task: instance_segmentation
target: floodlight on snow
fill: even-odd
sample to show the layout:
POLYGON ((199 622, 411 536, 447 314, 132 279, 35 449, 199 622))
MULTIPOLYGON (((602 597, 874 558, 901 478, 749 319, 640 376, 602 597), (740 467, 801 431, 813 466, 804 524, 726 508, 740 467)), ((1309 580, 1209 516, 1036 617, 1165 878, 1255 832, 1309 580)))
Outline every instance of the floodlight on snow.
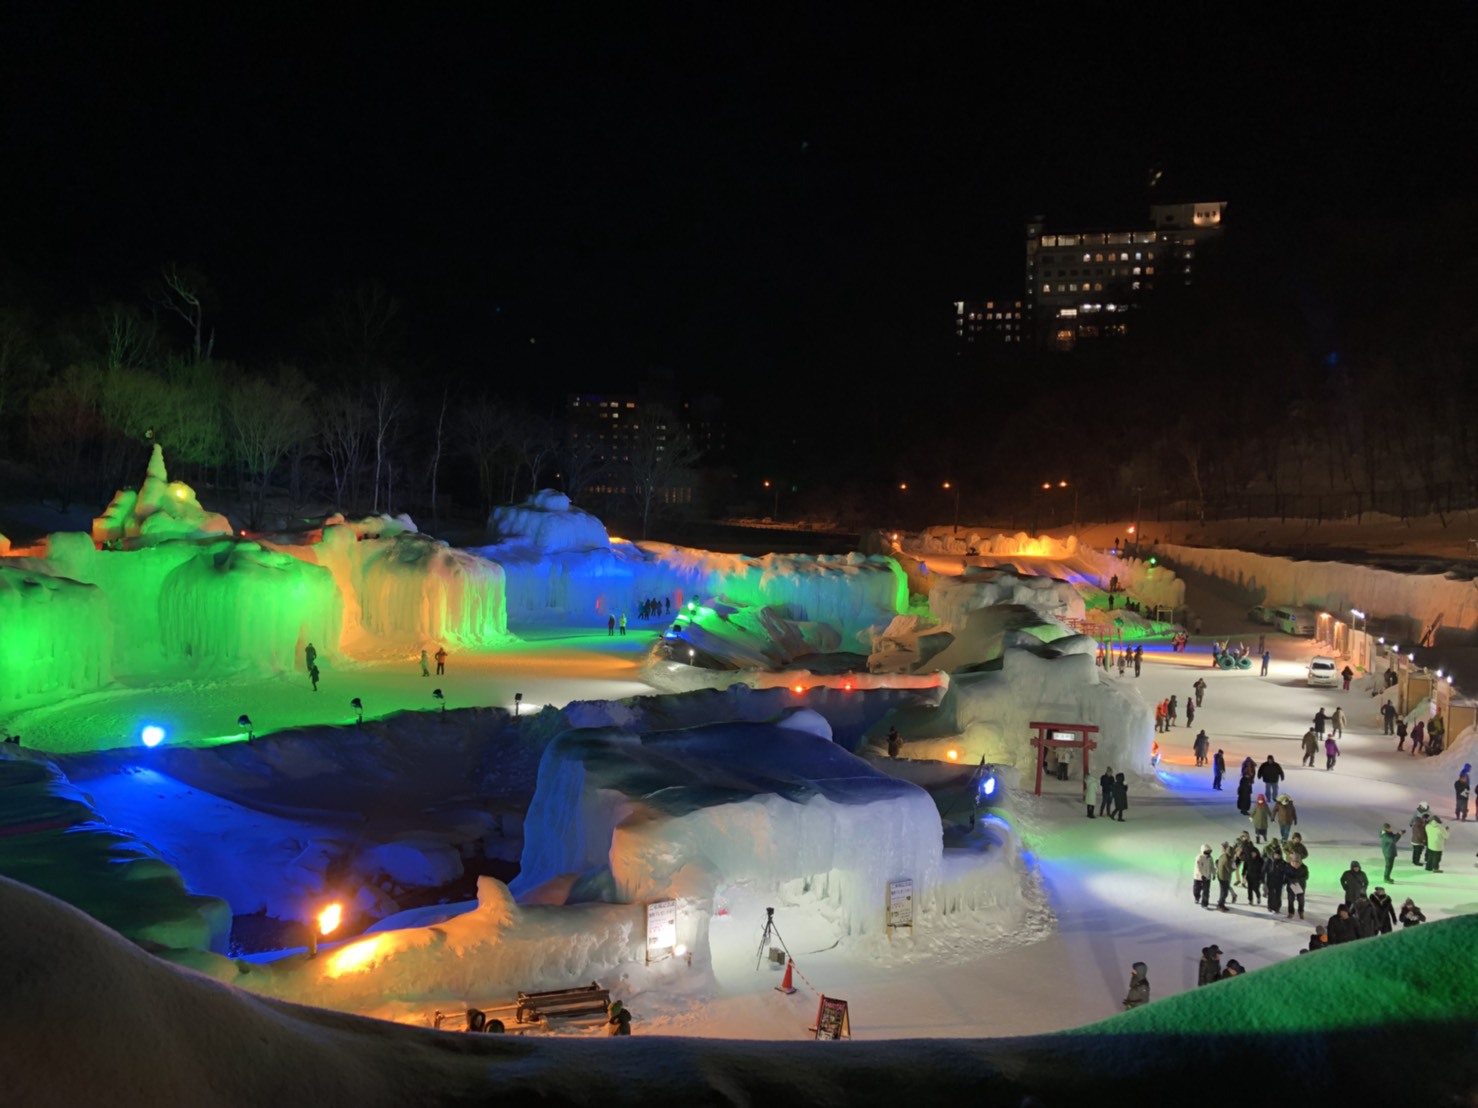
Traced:
POLYGON ((239 727, 246 729, 247 733, 247 742, 252 742, 254 738, 253 724, 250 718, 246 713, 239 716, 237 723, 239 727))
POLYGON ((852 682, 848 681, 844 682, 843 689, 845 691, 849 691, 849 692, 853 690, 853 686, 852 682))
POLYGON ((947 758, 951 761, 957 761, 959 756, 957 749, 949 749, 947 752, 947 758))
POLYGON ((355 697, 350 701, 351 708, 357 712, 356 726, 361 725, 363 716, 363 706, 361 698, 355 697))
POLYGON ((997 780, 993 774, 985 780, 982 786, 982 793, 986 796, 990 796, 994 794, 996 788, 997 780))
POLYGON ((1453 685, 1453 679, 1451 675, 1448 675, 1445 680, 1449 686, 1453 685))
POLYGON ((165 732, 163 728, 156 725, 145 725, 140 732, 140 739, 145 747, 150 748, 158 746, 165 739, 165 732))
POLYGON ((695 649, 691 647, 688 650, 688 655, 691 663, 695 656, 695 649))
POLYGON ((1414 663, 1414 652, 1409 652, 1407 656, 1408 656, 1408 660, 1414 663))
POLYGON ((804 691, 804 686, 798 684, 793 687, 793 692, 797 694, 802 694, 804 691))
POLYGON ((1444 676, 1444 670, 1439 667, 1436 672, 1436 674, 1439 679, 1444 676))

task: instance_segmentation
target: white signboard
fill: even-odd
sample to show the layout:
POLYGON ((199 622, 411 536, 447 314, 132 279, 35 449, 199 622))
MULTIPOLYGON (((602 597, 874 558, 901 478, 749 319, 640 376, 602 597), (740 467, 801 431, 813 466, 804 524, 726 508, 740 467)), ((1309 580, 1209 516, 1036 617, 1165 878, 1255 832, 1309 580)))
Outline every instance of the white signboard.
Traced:
POLYGON ((888 927, 913 927, 913 880, 906 878, 888 881, 888 927))
POLYGON ((675 900, 664 900, 650 903, 646 907, 647 933, 647 946, 646 957, 648 962, 670 956, 674 953, 677 943, 676 936, 676 919, 677 905, 675 900))

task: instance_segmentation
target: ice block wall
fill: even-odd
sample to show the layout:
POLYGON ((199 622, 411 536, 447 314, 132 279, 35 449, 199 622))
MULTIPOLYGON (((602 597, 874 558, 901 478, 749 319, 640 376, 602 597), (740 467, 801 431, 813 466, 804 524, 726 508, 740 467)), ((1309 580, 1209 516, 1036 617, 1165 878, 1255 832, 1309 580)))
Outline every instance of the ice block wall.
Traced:
POLYGON ((97 586, 45 574, 35 568, 0 563, 0 706, 31 697, 87 691, 104 686, 112 677, 112 636, 107 597, 97 586))

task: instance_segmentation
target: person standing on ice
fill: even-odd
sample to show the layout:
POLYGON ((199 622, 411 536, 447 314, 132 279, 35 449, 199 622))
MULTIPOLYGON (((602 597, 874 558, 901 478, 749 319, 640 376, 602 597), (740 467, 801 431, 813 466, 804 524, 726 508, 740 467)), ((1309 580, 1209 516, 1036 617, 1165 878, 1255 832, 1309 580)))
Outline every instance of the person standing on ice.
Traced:
POLYGON ((1390 735, 1394 733, 1394 726, 1397 713, 1393 705, 1387 700, 1381 705, 1380 712, 1383 720, 1384 732, 1385 735, 1390 735))
POLYGON ((1428 803, 1420 802, 1409 824, 1411 832, 1412 852, 1412 866, 1422 866, 1422 856, 1427 846, 1427 828, 1431 817, 1428 803))
POLYGON ((890 726, 886 739, 887 754, 890 759, 896 759, 901 751, 901 737, 898 732, 896 726, 890 726))
POLYGON ((1455 797, 1455 818, 1461 821, 1466 821, 1468 810, 1471 787, 1468 771, 1465 767, 1454 783, 1455 797))
POLYGON ((1308 866, 1300 859, 1291 859, 1284 862, 1284 889, 1287 900, 1287 918, 1292 920, 1296 906, 1299 920, 1304 918, 1305 898, 1306 887, 1309 879, 1308 866))
POLYGON ((1258 777, 1264 784, 1265 794, 1270 801, 1276 802, 1279 790, 1279 783, 1285 776, 1283 768, 1278 764, 1273 756, 1269 755, 1258 771, 1258 777))
POLYGON ((1133 661, 1135 673, 1135 677, 1139 678, 1141 674, 1142 658, 1143 654, 1142 645, 1137 645, 1134 649, 1134 657, 1133 661))
POLYGON ((1313 767, 1319 744, 1316 732, 1311 728, 1305 732, 1302 741, 1302 747, 1303 753, 1302 764, 1311 768, 1313 767))
POLYGON ((1383 887, 1377 886, 1369 901, 1374 911, 1377 931, 1380 934, 1390 934, 1394 927, 1396 919, 1393 903, 1383 887))
POLYGON ((1113 791, 1114 807, 1113 818, 1120 822, 1124 821, 1124 812, 1128 806, 1128 792, 1124 773, 1117 773, 1114 778, 1113 791))
POLYGON ((1124 1008, 1131 1009, 1148 1003, 1150 999, 1150 988, 1147 978, 1147 965, 1143 962, 1136 962, 1132 964, 1128 992, 1122 1004, 1124 1008))
POLYGON ((1195 703, 1198 708, 1202 706, 1204 694, 1207 686, 1203 678, 1199 678, 1193 683, 1193 688, 1195 696, 1195 703))
POLYGON ((1215 874, 1219 888, 1217 911, 1228 912, 1227 898, 1230 893, 1235 903, 1235 894, 1231 889, 1231 884, 1235 871, 1235 865, 1231 848, 1228 844, 1224 843, 1222 851, 1215 863, 1215 874))
POLYGON ((1178 700, 1175 695, 1171 695, 1168 700, 1168 726, 1172 727, 1176 726, 1178 719, 1178 700))
POLYGON ((1114 775, 1111 767, 1106 767, 1105 772, 1099 777, 1100 798, 1099 814, 1108 816, 1113 803, 1114 785, 1114 775))
POLYGON ((316 664, 312 664, 309 668, 308 672, 312 686, 312 691, 317 692, 320 678, 320 672, 316 664))
POLYGON ((1219 981, 1221 975, 1220 956, 1222 952, 1219 946, 1213 945, 1203 949, 1202 955, 1198 968, 1198 988, 1219 981))
POLYGON ((1363 938, 1373 937, 1377 934, 1378 926, 1375 909, 1370 900, 1363 894, 1356 897, 1354 902, 1351 906, 1350 913, 1355 923, 1357 938, 1363 938))
POLYGON ((1290 796, 1285 795, 1277 798, 1273 805, 1272 815, 1280 830, 1280 840, 1289 841, 1293 826, 1297 824, 1296 810, 1290 796))
POLYGON ((610 614, 608 617, 608 637, 614 637, 616 625, 616 618, 614 614, 610 614))
POLYGON ((1271 657, 1270 653, 1264 649, 1261 654, 1261 667, 1260 676, 1266 676, 1269 674, 1269 669, 1271 657))
POLYGON ((1195 714, 1195 703, 1193 697, 1188 697, 1185 704, 1186 712, 1186 725, 1188 729, 1193 726, 1195 714))
POLYGON ((1199 903, 1201 907, 1208 909, 1211 883, 1215 876, 1215 862, 1212 856, 1212 847, 1208 844, 1202 844, 1201 850, 1195 860, 1193 870, 1193 903, 1199 903))
POLYGON ((1326 771, 1332 771, 1340 752, 1332 733, 1325 741, 1326 765, 1326 771))
POLYGON ((1343 691, 1349 691, 1354 672, 1348 664, 1341 670, 1342 684, 1343 691))
POLYGON ((420 663, 422 676, 427 678, 430 674, 428 653, 424 648, 420 652, 420 663))
POLYGON ((1283 856, 1279 844, 1274 842, 1269 845, 1264 861, 1264 877, 1267 893, 1267 906, 1270 913, 1281 914, 1282 890, 1284 882, 1283 856))
POLYGON ((1355 922, 1349 915, 1349 906, 1342 902, 1337 908, 1336 913, 1330 917, 1326 925, 1326 930, 1331 946, 1354 941, 1357 937, 1355 922))
POLYGON ((1328 717, 1324 708, 1321 706, 1313 718, 1313 727, 1317 735, 1321 738, 1324 736, 1328 717))
POLYGON ((311 641, 306 646, 304 651, 305 661, 305 669, 311 672, 316 661, 317 653, 316 649, 311 641))
POLYGON ((627 624, 627 615, 623 612, 620 616, 618 625, 620 634, 623 638, 626 634, 627 624))
POLYGON ((447 656, 444 646, 439 646, 437 651, 434 656, 436 661, 436 675, 444 675, 447 656))
POLYGON ((1443 872, 1440 867, 1446 841, 1452 830, 1438 818, 1434 815, 1426 829, 1427 847, 1425 868, 1428 872, 1437 873, 1443 872))
POLYGON ((1205 766, 1209 745, 1209 738, 1203 729, 1197 735, 1193 743, 1193 750, 1196 766, 1205 766))
POLYGON ((1408 734, 1406 724, 1404 720, 1398 718, 1395 724, 1395 733, 1398 738, 1397 752, 1402 751, 1408 734))
POLYGON ((1085 781, 1085 792, 1086 816, 1091 819, 1096 817, 1095 810, 1099 802, 1100 785, 1098 780, 1088 776, 1085 781))
POLYGON ((1346 903, 1353 904, 1357 896, 1364 895, 1368 888, 1368 877, 1361 868, 1358 861, 1352 860, 1350 868, 1341 875, 1340 882, 1346 903))
POLYGON ((1332 735, 1336 738, 1342 738, 1344 726, 1346 719, 1345 714, 1342 707, 1337 706, 1331 718, 1332 730, 1332 735))
POLYGON ((1392 871, 1400 838, 1406 831, 1397 832, 1393 830, 1391 824, 1387 822, 1383 826, 1380 836, 1380 842, 1382 854, 1384 861, 1384 880, 1389 883, 1393 883, 1392 871))
POLYGON ((1250 817, 1255 834, 1255 842, 1266 842, 1270 816, 1270 812, 1264 796, 1259 793, 1251 810, 1250 817))
POLYGON ((1244 768, 1242 776, 1239 780, 1237 788, 1237 806, 1240 813, 1245 816, 1249 816, 1252 806, 1252 798, 1255 779, 1251 771, 1244 768))
POLYGON ((1256 847, 1249 845, 1246 849, 1243 862, 1243 878, 1248 891, 1249 905, 1259 905, 1261 892, 1264 880, 1264 859, 1256 847))
POLYGON ((1213 759, 1213 789, 1220 792, 1222 788, 1222 780, 1225 773, 1225 759, 1223 750, 1218 749, 1213 759))
POLYGON ((1425 740, 1425 722, 1419 719, 1411 728, 1410 735, 1412 745, 1410 754, 1414 755, 1421 753, 1425 740))

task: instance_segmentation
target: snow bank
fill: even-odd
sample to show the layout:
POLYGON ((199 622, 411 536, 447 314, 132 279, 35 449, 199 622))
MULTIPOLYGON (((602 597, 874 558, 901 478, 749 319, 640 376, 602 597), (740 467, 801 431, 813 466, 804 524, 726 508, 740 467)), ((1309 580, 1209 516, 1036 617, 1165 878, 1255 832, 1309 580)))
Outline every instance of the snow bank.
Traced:
POLYGON ((571 505, 568 497, 556 491, 545 489, 538 492, 528 501, 518 505, 494 508, 488 522, 489 536, 494 542, 526 547, 544 553, 606 549, 611 545, 606 529, 598 518, 571 505))
POLYGON ((639 735, 614 729, 569 732, 550 743, 541 761, 538 787, 526 821, 525 849, 514 891, 526 891, 562 874, 610 867, 616 899, 631 901, 664 896, 681 876, 690 895, 709 896, 718 884, 749 881, 772 887, 802 877, 821 887, 849 931, 864 932, 877 925, 877 894, 893 876, 912 875, 921 893, 937 883, 942 850, 937 809, 924 791, 886 776, 816 733, 817 716, 789 713, 776 723, 723 723, 674 732, 639 735))

